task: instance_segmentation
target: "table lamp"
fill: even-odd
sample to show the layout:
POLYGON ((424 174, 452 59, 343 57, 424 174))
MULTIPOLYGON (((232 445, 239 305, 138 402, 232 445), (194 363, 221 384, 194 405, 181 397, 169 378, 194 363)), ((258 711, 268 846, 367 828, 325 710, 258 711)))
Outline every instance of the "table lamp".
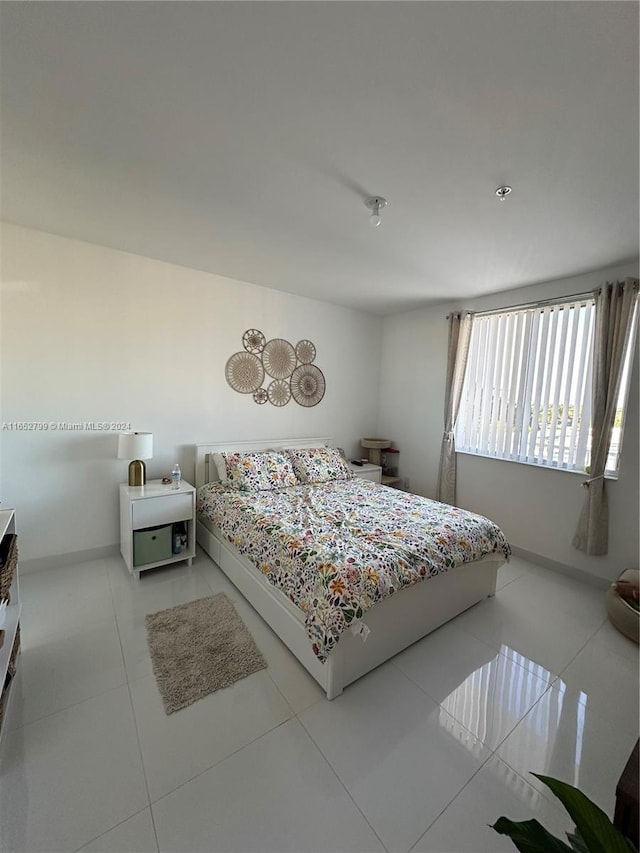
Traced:
POLYGON ((143 460, 152 458, 153 452, 153 434, 144 432, 119 433, 118 450, 118 459, 133 459, 129 466, 129 486, 144 486, 146 481, 146 470, 143 460))

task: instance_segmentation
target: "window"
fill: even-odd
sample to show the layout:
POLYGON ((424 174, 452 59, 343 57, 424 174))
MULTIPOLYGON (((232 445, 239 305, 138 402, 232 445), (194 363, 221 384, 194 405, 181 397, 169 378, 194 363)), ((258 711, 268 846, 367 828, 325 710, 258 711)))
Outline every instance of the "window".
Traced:
MULTIPOLYGON (((555 303, 474 316, 467 366, 456 430, 456 450, 543 466, 583 472, 588 471, 590 451, 591 365, 595 312, 593 297, 577 301, 555 303)), ((607 466, 607 474, 616 476, 624 422, 624 413, 630 378, 633 341, 629 339, 607 466)))

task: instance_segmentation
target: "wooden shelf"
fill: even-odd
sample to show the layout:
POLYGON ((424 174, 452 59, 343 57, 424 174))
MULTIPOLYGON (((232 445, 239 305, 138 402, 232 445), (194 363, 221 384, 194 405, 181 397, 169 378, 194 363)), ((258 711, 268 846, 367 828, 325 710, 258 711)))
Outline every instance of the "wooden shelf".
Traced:
POLYGON ((389 486, 393 486, 398 485, 402 482, 400 477, 394 476, 383 475, 381 481, 383 485, 389 486))

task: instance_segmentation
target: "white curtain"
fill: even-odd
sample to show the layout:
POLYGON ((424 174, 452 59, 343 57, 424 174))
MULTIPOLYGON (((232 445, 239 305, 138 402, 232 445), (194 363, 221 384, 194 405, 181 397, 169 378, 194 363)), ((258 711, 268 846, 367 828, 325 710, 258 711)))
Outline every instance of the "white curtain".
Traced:
POLYGON ((596 295, 596 307, 593 361, 593 388, 590 477, 583 485, 588 491, 572 543, 574 547, 590 555, 605 555, 608 550, 608 507, 607 492, 604 474, 614 422, 622 372, 626 343, 631 332, 635 303, 638 293, 638 280, 629 278, 623 282, 607 283, 596 295))
POLYGON ((438 480, 437 499, 445 503, 456 505, 456 460, 454 430, 459 410, 468 354, 472 323, 472 315, 468 313, 451 313, 449 317, 448 353, 445 396, 444 421, 444 432, 442 442, 438 480))

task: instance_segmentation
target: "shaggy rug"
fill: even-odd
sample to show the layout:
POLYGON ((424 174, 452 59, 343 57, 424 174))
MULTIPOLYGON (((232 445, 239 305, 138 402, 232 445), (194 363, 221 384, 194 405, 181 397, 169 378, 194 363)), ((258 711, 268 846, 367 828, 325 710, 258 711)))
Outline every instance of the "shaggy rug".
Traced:
POLYGON ((223 592, 213 596, 193 601, 146 616, 145 621, 154 672, 166 713, 170 714, 185 707, 217 690, 228 686, 256 671, 266 668, 267 664, 231 602, 223 592))

